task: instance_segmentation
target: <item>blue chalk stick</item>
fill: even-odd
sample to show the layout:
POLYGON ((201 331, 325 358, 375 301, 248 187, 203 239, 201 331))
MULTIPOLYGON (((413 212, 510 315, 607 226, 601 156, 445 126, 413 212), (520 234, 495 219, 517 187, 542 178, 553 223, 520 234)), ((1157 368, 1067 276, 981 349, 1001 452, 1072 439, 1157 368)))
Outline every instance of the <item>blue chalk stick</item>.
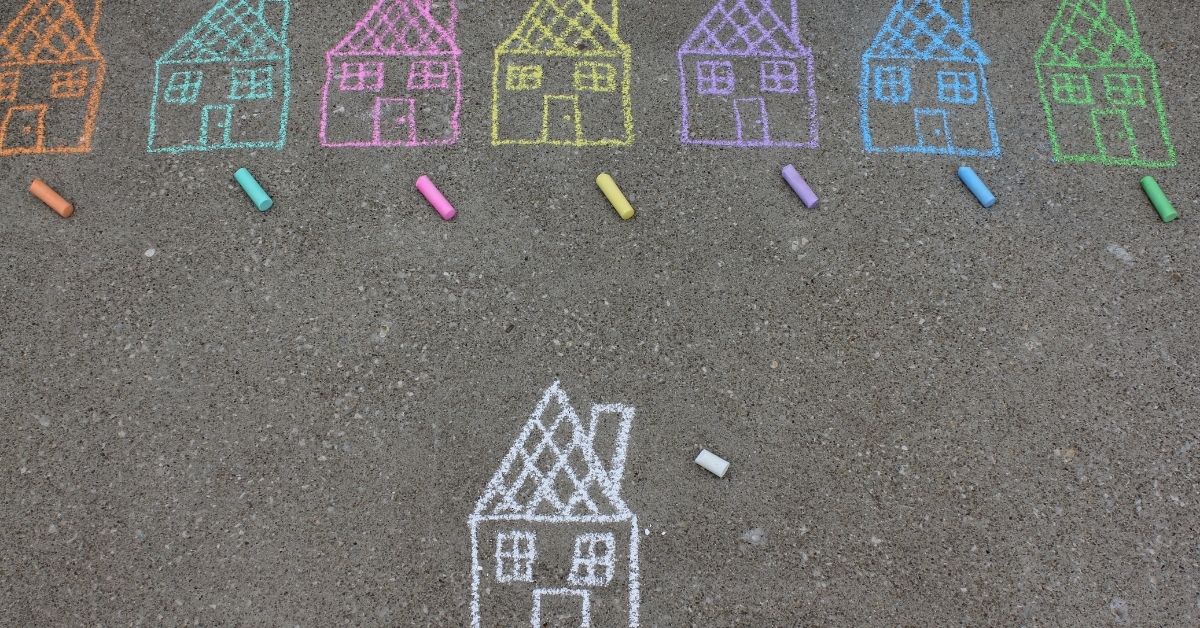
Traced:
POLYGON ((958 170, 958 176, 966 186, 974 195, 984 208, 990 208, 996 204, 996 197, 990 190, 973 169, 967 166, 961 166, 958 170))

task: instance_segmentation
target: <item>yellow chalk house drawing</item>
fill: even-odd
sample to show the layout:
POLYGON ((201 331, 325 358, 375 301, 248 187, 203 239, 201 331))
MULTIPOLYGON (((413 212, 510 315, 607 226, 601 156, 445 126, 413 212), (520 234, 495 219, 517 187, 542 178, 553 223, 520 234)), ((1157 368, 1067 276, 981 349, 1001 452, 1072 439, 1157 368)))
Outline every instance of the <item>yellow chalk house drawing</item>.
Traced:
POLYGON ((494 145, 535 144, 583 146, 628 145, 633 141, 634 133, 630 88, 631 70, 631 48, 619 37, 619 0, 535 0, 515 31, 495 51, 493 82, 492 140, 494 145))

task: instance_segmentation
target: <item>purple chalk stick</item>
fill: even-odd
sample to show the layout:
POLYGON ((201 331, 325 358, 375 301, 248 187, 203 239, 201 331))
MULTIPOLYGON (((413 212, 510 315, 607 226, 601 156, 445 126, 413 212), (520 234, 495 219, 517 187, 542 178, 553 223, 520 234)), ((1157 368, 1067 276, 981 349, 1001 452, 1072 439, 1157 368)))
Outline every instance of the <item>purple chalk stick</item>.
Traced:
POLYGON ((782 171, 783 177, 798 196, 806 207, 810 209, 814 208, 818 202, 818 197, 793 165, 789 164, 784 167, 782 171))

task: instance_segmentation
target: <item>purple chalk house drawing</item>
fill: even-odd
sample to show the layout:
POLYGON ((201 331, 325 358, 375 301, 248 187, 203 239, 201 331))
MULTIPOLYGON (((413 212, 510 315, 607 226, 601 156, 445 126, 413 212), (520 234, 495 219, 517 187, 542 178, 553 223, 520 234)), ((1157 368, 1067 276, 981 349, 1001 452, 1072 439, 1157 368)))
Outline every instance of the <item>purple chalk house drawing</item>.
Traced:
POLYGON ((457 45, 455 32, 458 13, 455 0, 378 0, 358 23, 327 55, 327 76, 323 92, 320 135, 322 144, 328 147, 373 147, 447 145, 458 140, 461 102, 460 50, 457 45))
POLYGON ((683 143, 752 147, 795 147, 814 148, 819 145, 813 54, 800 38, 797 0, 718 0, 680 49, 678 55, 681 83, 683 143))

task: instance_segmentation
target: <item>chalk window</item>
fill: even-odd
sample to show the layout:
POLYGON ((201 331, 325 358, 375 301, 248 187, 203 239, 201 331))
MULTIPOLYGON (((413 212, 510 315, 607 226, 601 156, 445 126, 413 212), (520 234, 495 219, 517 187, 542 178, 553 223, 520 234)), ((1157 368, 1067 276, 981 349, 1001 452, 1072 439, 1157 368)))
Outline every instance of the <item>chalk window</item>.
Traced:
POLYGON ((799 92, 799 71, 797 65, 790 61, 763 61, 760 66, 761 88, 762 92, 795 93, 799 92))
POLYGON ((273 67, 269 66, 256 68, 233 68, 231 74, 230 91, 229 98, 233 100, 257 100, 273 98, 273 67))
POLYGON ((613 578, 614 566, 615 539, 611 533, 589 533, 580 535, 576 538, 573 564, 568 579, 572 586, 606 586, 613 578))
POLYGON ((423 90, 446 89, 449 83, 450 63, 446 61, 435 61, 419 60, 411 63, 407 83, 408 88, 412 90, 423 90))
POLYGON ((183 105, 193 104, 197 101, 203 82, 203 72, 198 70, 174 72, 170 77, 164 93, 164 100, 169 103, 183 105))
POLYGON ((381 91, 383 87, 385 71, 383 62, 343 62, 341 65, 339 91, 367 91, 376 92, 381 91))
POLYGON ((698 61, 696 69, 698 92, 705 95, 728 95, 734 91, 735 79, 732 64, 728 61, 698 61))
POLYGON ((496 579, 500 582, 533 582, 533 567, 536 556, 535 536, 533 532, 516 531, 498 532, 496 546, 496 579))
POLYGON ((1127 107, 1146 107, 1145 91, 1142 79, 1138 74, 1106 74, 1103 78, 1106 99, 1110 104, 1127 107))
POLYGON ((1082 74, 1059 73, 1051 75, 1051 83, 1053 98, 1057 103, 1070 105, 1088 105, 1093 104, 1093 98, 1089 76, 1082 74))
POLYGON ((576 64, 574 74, 574 84, 576 91, 611 92, 615 90, 616 80, 616 69, 612 64, 600 62, 582 61, 576 64))
POLYGON ((975 73, 969 72, 940 71, 937 75, 939 100, 945 103, 967 105, 977 104, 979 98, 978 79, 975 73))
POLYGON ((13 101, 17 98, 20 80, 20 71, 10 71, 8 72, 0 72, 0 102, 9 101, 13 101))
POLYGON ((911 70, 906 67, 889 66, 876 68, 874 79, 874 92, 876 100, 893 104, 901 104, 909 102, 911 95, 911 70))
POLYGON ((59 99, 70 99, 83 97, 87 89, 89 72, 87 67, 80 67, 73 70, 63 71, 56 71, 51 74, 51 97, 59 99))
POLYGON ((519 91, 540 89, 542 87, 543 69, 541 65, 508 65, 506 75, 506 89, 510 91, 519 91))

